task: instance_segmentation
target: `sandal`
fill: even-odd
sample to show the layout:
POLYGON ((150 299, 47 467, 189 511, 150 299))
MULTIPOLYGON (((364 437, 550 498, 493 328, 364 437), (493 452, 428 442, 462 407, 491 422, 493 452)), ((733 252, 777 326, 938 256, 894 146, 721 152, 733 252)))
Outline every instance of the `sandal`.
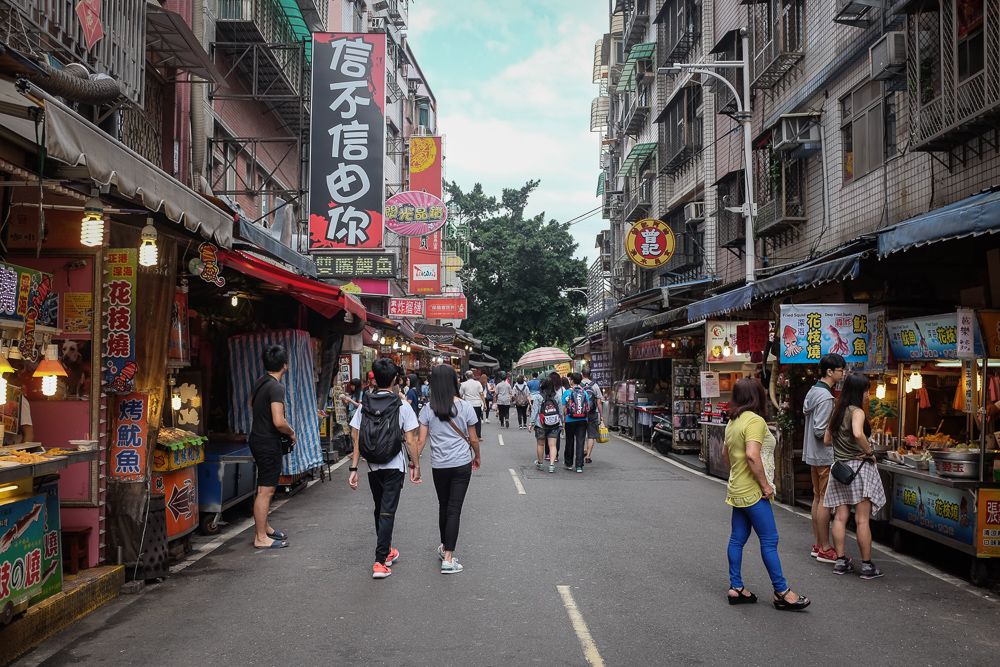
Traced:
POLYGON ((786 597, 790 591, 790 588, 783 593, 774 593, 775 598, 773 601, 775 608, 779 610, 798 611, 804 610, 812 602, 807 598, 800 595, 794 603, 786 601, 786 597))
POLYGON ((731 588, 729 590, 736 592, 738 596, 727 595, 729 604, 732 605, 757 603, 758 599, 756 595, 752 593, 745 594, 745 588, 731 588))
POLYGON ((589 464, 592 463, 592 459, 590 457, 586 457, 585 459, 585 463, 589 464))

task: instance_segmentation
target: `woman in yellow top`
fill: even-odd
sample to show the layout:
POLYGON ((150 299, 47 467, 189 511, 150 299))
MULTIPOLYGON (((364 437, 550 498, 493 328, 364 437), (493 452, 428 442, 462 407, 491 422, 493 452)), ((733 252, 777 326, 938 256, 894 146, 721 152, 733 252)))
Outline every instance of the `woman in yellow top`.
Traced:
POLYGON ((777 551, 778 535, 770 500, 775 492, 765 469, 773 469, 773 439, 762 416, 766 413, 767 393, 756 378, 744 378, 734 385, 723 453, 723 458, 730 467, 726 503, 732 506, 732 530, 728 550, 731 586, 728 592, 728 601, 730 605, 757 602, 757 596, 744 590, 741 574, 743 550, 753 528, 760 541, 762 558, 770 576, 774 590, 773 605, 780 610, 802 611, 811 601, 792 592, 786 584, 777 551), (764 463, 762 451, 771 458, 770 465, 764 463))

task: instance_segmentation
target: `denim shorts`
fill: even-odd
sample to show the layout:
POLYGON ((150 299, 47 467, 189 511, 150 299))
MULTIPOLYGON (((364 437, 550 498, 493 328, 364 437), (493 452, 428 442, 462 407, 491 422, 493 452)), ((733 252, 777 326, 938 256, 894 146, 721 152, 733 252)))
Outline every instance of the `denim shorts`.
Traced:
POLYGON ((537 426, 534 428, 536 440, 546 440, 550 438, 555 439, 559 438, 561 426, 553 426, 541 427, 537 426))

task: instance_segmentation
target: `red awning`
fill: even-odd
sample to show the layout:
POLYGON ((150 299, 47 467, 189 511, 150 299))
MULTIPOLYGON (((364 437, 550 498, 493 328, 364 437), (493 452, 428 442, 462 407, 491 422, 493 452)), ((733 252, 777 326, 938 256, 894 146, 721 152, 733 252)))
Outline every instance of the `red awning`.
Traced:
POLYGON ((343 310, 347 310, 362 321, 366 319, 366 310, 361 303, 339 288, 312 279, 299 276, 238 251, 223 251, 218 252, 221 263, 228 267, 275 286, 327 318, 333 317, 343 310))
POLYGON ((387 327, 397 330, 399 329, 399 323, 391 319, 368 312, 366 312, 366 317, 369 324, 387 327))

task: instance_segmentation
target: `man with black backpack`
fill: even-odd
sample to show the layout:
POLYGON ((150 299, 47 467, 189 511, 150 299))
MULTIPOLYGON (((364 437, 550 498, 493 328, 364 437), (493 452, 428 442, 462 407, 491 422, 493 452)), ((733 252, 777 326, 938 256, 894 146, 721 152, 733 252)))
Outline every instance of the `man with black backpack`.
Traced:
POLYGON ((404 437, 411 461, 410 478, 413 483, 420 483, 420 475, 417 433, 419 423, 412 409, 401 409, 402 401, 393 387, 397 380, 397 367, 391 359, 381 358, 372 363, 377 390, 363 396, 361 408, 357 410, 350 424, 354 448, 351 461, 349 482, 352 489, 358 489, 358 462, 363 455, 369 470, 368 478, 374 501, 374 514, 377 539, 376 556, 372 577, 378 579, 391 576, 391 566, 399 557, 399 551, 391 546, 395 516, 407 466, 407 458, 403 451, 404 437))
POLYGON ((564 425, 566 441, 564 460, 567 469, 572 469, 575 460, 577 473, 582 473, 583 469, 586 447, 588 417, 591 410, 591 401, 592 395, 580 385, 582 378, 581 374, 575 372, 568 375, 571 385, 570 389, 563 394, 564 416, 564 425))

